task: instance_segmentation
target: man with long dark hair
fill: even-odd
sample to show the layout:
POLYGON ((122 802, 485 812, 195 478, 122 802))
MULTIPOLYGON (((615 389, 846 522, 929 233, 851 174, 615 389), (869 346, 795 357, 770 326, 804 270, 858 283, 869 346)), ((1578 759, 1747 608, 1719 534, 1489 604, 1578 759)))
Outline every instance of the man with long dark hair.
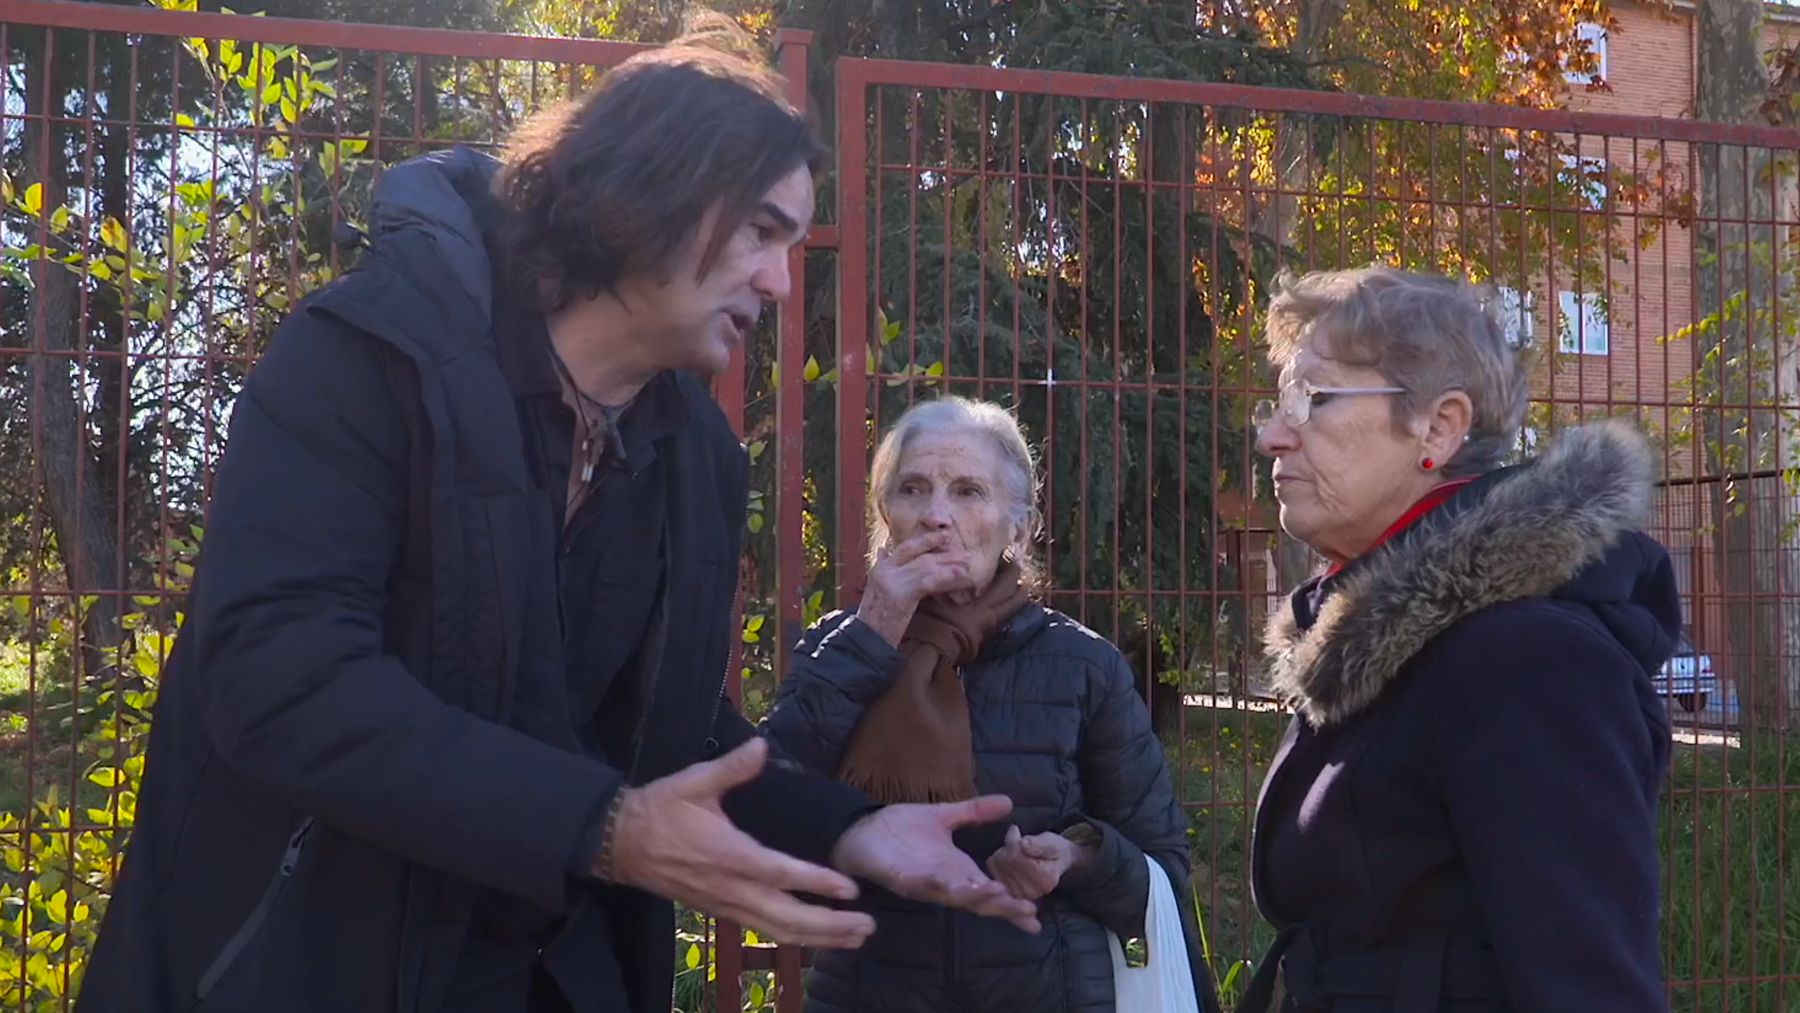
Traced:
POLYGON ((857 947, 875 928, 866 915, 815 901, 850 899, 860 878, 918 900, 964 907, 1036 929, 1035 910, 986 878, 950 840, 955 828, 1005 816, 1006 799, 880 808, 849 788, 777 763, 723 694, 747 491, 747 457, 700 379, 723 370, 766 306, 789 292, 788 257, 809 228, 819 147, 768 71, 742 55, 728 30, 716 27, 620 65, 593 92, 534 120, 499 162, 460 148, 393 167, 377 189, 363 262, 285 320, 237 403, 187 618, 162 687, 133 838, 79 1003, 82 1011, 648 1013, 669 1008, 675 901, 814 947, 857 947))

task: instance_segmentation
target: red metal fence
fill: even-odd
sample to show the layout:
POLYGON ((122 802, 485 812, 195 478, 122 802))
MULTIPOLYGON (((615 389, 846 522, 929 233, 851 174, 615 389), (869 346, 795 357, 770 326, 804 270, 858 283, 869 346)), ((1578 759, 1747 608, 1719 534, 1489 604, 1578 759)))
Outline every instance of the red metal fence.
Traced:
MULTIPOLYGON (((1265 471, 1247 436, 1248 404, 1269 386, 1257 354, 1259 311, 1274 271, 1382 262, 1465 272, 1501 287, 1508 318, 1539 353, 1524 453, 1578 417, 1626 413, 1660 437, 1667 480, 1654 531, 1676 554, 1701 674, 1666 673, 1680 740, 1664 818, 1669 990, 1681 1010, 1800 1010, 1800 890, 1785 830, 1800 813, 1800 615, 1795 615, 1795 251, 1794 135, 1752 128, 1176 82, 843 59, 834 61, 837 168, 788 304, 716 389, 754 458, 740 696, 751 714, 763 708, 802 626, 861 585, 867 460, 875 433, 920 393, 943 388, 1013 404, 1043 452, 1044 555, 1057 604, 1119 642, 1137 666, 1192 820, 1197 896, 1220 977, 1267 942, 1248 897, 1249 809, 1283 719, 1259 694, 1258 631, 1270 600, 1311 565, 1274 527, 1265 471)), ((381 166, 444 143, 493 144, 530 109, 583 84, 634 50, 623 44, 297 22, 35 0, 0 0, 0 135, 6 179, 0 290, 0 514, 0 704, 0 1007, 61 1008, 83 959, 133 803, 145 717, 201 529, 207 484, 235 387, 288 305, 339 269, 333 226, 359 219, 381 166)), ((685 919, 677 953, 679 1007, 798 1009, 800 958, 685 919)), ((784 33, 778 57, 796 98, 807 95, 807 37, 784 33)))
POLYGON ((1663 673, 1680 740, 1664 818, 1669 989, 1678 1010, 1800 1010, 1800 896, 1786 831, 1800 813, 1800 693, 1794 500, 1796 134, 1690 122, 1055 73, 846 60, 836 64, 840 230, 837 561, 841 588, 856 587, 865 471, 864 412, 879 425, 926 386, 997 398, 1015 406, 1043 447, 1045 551, 1057 603, 1125 646, 1139 668, 1193 823, 1196 882, 1220 976, 1267 941, 1246 893, 1249 808, 1280 722, 1259 704, 1258 635, 1269 598, 1295 582, 1311 562, 1274 529, 1265 469, 1252 452, 1247 409, 1270 382, 1257 354, 1260 299, 1273 272, 1382 263, 1465 273, 1496 285, 1512 327, 1537 350, 1532 411, 1519 437, 1522 454, 1578 418, 1625 414, 1659 437, 1666 476, 1653 531, 1675 554, 1696 654, 1663 673))

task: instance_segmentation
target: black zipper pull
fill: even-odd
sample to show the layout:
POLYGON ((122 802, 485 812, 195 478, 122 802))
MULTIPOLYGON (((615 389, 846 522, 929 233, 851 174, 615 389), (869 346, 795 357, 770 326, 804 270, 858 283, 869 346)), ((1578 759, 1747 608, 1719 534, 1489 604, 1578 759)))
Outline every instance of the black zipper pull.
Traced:
POLYGON ((305 840, 313 826, 310 818, 303 821, 296 833, 291 837, 280 866, 280 872, 283 877, 291 876, 297 865, 305 840))
POLYGON ((226 942, 195 986, 193 1002, 196 1006, 207 997, 254 937, 267 917, 283 887, 295 871, 305 840, 313 825, 312 817, 305 818, 290 839, 281 859, 277 872, 270 880, 257 904, 237 930, 226 942))

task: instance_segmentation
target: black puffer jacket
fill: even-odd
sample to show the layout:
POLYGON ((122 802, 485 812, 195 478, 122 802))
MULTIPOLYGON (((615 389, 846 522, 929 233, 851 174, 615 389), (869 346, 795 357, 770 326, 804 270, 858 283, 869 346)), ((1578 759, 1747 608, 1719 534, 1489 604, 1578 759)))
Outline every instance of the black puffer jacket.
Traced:
MULTIPOLYGON (((999 1013, 1069 1011, 1112 1013, 1114 1004, 1108 929, 1126 939, 1142 935, 1149 886, 1146 852, 1166 870, 1180 899, 1188 896, 1189 869, 1184 816, 1174 796, 1161 749, 1126 661, 1111 644, 1067 616, 1032 604, 1002 627, 962 674, 969 703, 979 791, 1008 794, 1016 804, 1012 821, 1026 834, 1060 830, 1084 820, 1102 835, 1098 860, 1065 880, 1043 903, 1043 931, 1034 937, 1001 921, 915 904, 865 886, 865 905, 877 915, 877 932, 861 951, 820 953, 808 979, 806 1013, 999 1013)), ((764 730, 788 758, 831 773, 865 708, 889 686, 903 664, 900 652, 851 613, 830 614, 804 636, 764 730)), ((1217 1010, 1210 976, 1199 956, 1188 903, 1181 904, 1202 1010, 1217 1010)), ((981 864, 1000 846, 1006 823, 965 832, 958 843, 981 864)))

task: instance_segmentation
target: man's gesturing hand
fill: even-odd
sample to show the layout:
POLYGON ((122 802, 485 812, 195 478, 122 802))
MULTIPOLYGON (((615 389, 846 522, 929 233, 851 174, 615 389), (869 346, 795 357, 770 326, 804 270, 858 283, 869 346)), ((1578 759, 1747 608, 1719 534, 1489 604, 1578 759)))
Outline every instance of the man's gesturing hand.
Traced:
POLYGON ((739 923, 777 941, 817 948, 857 948, 874 932, 874 921, 870 915, 807 904, 793 896, 794 890, 841 900, 854 900, 858 888, 846 875, 767 849, 734 826, 722 811, 721 800, 727 792, 757 777, 767 757, 767 744, 756 737, 723 757, 695 765, 639 788, 626 789, 613 832, 614 881, 665 897, 701 911, 739 923))
POLYGON ((860 820, 840 839, 832 855, 832 863, 839 871, 870 880, 901 896, 1005 919, 1027 932, 1039 932, 1036 904, 1010 895, 1004 886, 984 875, 972 859, 954 845, 951 835, 958 827, 995 821, 1011 812, 1011 802, 1005 796, 986 796, 959 803, 936 805, 892 805, 860 820))

